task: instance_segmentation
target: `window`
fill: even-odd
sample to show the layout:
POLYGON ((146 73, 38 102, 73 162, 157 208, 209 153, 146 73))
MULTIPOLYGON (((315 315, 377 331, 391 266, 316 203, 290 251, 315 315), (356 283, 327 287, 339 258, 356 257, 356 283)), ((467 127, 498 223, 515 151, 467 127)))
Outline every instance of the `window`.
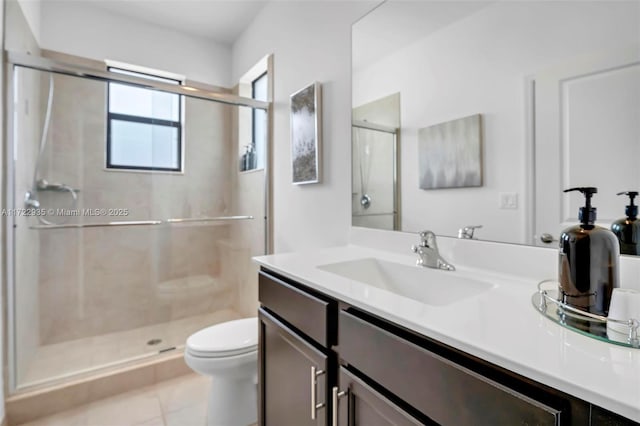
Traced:
MULTIPOLYGON (((268 112, 259 108, 242 107, 238 109, 237 132, 237 151, 239 163, 239 172, 265 169, 267 161, 268 139, 268 112)), ((238 95, 247 98, 251 98, 265 103, 269 103, 269 88, 271 78, 268 72, 272 55, 267 55, 252 67, 238 80, 238 95)))
MULTIPOLYGON (((110 82, 108 86, 107 138, 106 163, 108 169, 182 171, 182 136, 181 99, 180 95, 118 83, 110 82)), ((146 78, 156 81, 179 85, 181 81, 110 67, 110 71, 126 75, 146 78)))
MULTIPOLYGON (((259 169, 264 168, 266 142, 267 140, 267 114, 266 110, 254 108, 252 111, 252 139, 253 149, 257 160, 254 167, 259 169)), ((252 98, 261 101, 267 101, 268 93, 268 80, 267 71, 251 82, 252 90, 252 98)))

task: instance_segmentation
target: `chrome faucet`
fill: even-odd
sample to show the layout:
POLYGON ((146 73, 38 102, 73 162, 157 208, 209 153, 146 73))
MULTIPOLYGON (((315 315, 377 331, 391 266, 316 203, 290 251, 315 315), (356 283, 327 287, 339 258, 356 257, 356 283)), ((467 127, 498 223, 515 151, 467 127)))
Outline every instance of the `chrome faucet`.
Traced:
POLYGON ((419 245, 412 245, 412 251, 418 254, 419 258, 417 261, 417 265, 427 267, 451 271, 455 270, 454 266, 445 261, 439 253, 436 241, 436 235, 431 231, 423 231, 419 233, 420 239, 419 245))
POLYGON ((470 225, 459 229, 458 232, 458 238, 461 239, 473 239, 474 237, 474 233, 475 229, 483 228, 482 227, 482 225, 470 225))

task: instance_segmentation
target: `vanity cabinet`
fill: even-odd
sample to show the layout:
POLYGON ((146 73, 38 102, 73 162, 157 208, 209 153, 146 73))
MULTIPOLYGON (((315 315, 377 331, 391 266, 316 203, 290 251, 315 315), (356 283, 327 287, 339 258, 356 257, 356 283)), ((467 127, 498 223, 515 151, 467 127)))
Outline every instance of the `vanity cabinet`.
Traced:
POLYGON ((337 366, 336 355, 330 348, 335 342, 337 302, 298 285, 293 286, 287 278, 261 272, 259 279, 259 297, 261 305, 259 312, 259 362, 258 366, 259 382, 259 408, 258 417, 260 425, 285 426, 323 426, 328 424, 330 408, 330 390, 335 385, 337 366))
POLYGON ((638 425, 630 420, 458 350, 331 297, 263 268, 259 280, 260 311, 259 378, 259 424, 263 426, 299 426, 310 425, 343 426, 425 425, 437 424, 448 425, 638 425))

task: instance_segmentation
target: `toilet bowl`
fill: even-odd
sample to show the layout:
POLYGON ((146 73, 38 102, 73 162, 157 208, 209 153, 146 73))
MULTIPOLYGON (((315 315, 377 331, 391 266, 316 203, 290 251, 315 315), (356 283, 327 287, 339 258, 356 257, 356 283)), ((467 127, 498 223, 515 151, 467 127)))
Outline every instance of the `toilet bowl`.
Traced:
POLYGON ((258 326, 257 318, 247 318, 218 324, 196 332, 187 339, 184 354, 186 364, 197 373, 211 377, 211 386, 208 402, 207 426, 244 426, 256 423, 257 419, 257 360, 258 326))

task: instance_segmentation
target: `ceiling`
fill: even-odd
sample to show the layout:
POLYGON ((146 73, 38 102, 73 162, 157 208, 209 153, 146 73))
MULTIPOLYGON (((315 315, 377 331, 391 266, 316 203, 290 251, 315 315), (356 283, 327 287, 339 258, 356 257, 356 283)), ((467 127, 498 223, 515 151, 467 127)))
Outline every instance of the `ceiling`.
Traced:
POLYGON ((261 10, 268 0, 93 0, 90 4, 116 14, 122 15, 197 36, 208 38, 217 42, 229 45, 233 43, 261 10))

